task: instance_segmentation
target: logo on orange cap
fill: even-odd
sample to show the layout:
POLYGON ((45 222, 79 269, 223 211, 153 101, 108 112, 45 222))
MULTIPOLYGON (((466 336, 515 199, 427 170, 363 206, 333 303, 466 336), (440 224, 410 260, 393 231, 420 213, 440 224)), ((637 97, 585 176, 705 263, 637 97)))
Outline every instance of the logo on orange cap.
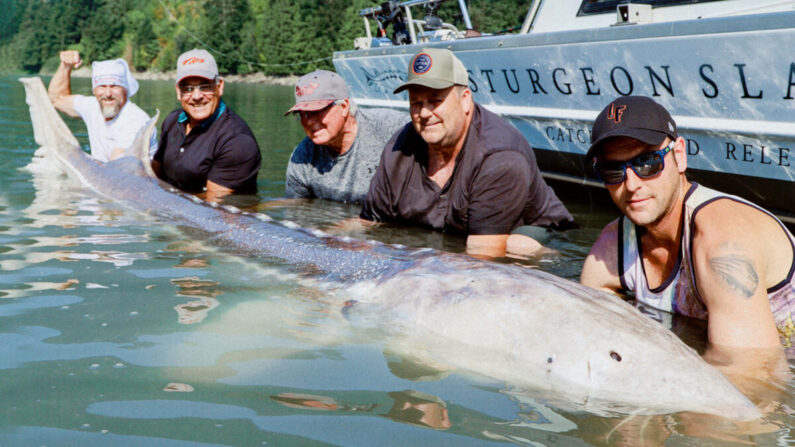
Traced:
POLYGON ((195 64, 197 63, 201 63, 205 62, 205 60, 197 57, 190 57, 182 62, 182 66, 195 64))

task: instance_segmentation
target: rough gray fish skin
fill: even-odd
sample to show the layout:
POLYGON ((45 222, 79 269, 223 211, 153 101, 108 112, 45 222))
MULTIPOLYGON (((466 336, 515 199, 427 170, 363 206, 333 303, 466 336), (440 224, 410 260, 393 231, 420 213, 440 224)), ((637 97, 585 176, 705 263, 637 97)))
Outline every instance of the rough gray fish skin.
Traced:
POLYGON ((510 386, 538 391, 591 412, 614 411, 644 414, 694 411, 744 420, 760 418, 760 411, 724 376, 669 331, 618 297, 536 270, 474 259, 468 256, 428 250, 409 250, 383 244, 334 237, 271 220, 265 216, 212 205, 177 191, 153 177, 148 162, 146 138, 157 120, 156 116, 140 134, 132 155, 102 165, 85 154, 50 102, 40 78, 23 78, 36 141, 41 147, 36 154, 52 160, 96 192, 138 210, 164 219, 186 232, 236 254, 279 260, 323 281, 341 284, 344 297, 353 301, 344 310, 352 323, 376 324, 401 351, 505 382, 510 386))

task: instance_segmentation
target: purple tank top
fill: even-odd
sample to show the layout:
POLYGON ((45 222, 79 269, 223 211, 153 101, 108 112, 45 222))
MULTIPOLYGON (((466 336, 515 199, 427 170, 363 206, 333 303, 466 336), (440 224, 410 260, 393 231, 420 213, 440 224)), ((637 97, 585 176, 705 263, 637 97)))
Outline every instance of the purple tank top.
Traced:
MULTIPOLYGON (((649 288, 640 253, 640 243, 635 225, 623 215, 619 223, 619 278, 624 289, 635 293, 636 300, 648 306, 661 310, 706 320, 707 310, 699 295, 694 274, 691 248, 694 217, 701 208, 718 199, 728 199, 751 206, 773 217, 787 234, 792 248, 795 254, 795 236, 772 214, 750 202, 738 197, 722 193, 693 183, 685 198, 683 214, 684 226, 679 255, 671 275, 656 289, 649 288)), ((785 279, 767 290, 772 312, 784 346, 791 349, 795 340, 795 324, 792 319, 795 308, 795 256, 785 279)))

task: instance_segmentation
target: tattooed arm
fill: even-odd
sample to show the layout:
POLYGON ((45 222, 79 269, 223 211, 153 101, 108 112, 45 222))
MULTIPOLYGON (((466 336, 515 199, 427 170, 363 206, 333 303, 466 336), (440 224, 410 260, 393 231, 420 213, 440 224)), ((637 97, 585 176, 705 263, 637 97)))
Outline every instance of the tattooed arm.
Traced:
POLYGON ((707 357, 724 366, 724 372, 758 376, 761 370, 777 376, 784 355, 767 294, 767 289, 782 279, 778 265, 785 262, 776 262, 787 243, 786 236, 770 217, 748 206, 727 200, 719 200, 705 207, 696 215, 693 246, 693 256, 697 286, 708 311, 708 336, 710 348, 707 357))

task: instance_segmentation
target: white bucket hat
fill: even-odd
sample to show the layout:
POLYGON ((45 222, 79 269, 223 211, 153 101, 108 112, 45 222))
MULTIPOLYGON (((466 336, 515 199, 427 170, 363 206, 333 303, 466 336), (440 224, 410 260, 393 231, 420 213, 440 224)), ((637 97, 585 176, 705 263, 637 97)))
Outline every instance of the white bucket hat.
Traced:
POLYGON ((92 63, 92 88, 102 85, 115 85, 123 87, 127 93, 128 98, 133 96, 138 90, 138 83, 133 77, 125 60, 121 59, 97 61, 92 63))

